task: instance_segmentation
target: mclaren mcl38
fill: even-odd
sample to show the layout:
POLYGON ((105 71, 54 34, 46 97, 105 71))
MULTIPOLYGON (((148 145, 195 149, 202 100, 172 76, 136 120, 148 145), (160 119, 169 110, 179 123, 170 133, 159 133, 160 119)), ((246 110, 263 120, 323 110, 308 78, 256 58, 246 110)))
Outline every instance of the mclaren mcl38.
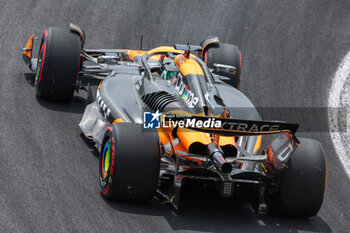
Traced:
POLYGON ((83 89, 90 91, 92 86, 86 83, 87 79, 101 80, 91 101, 87 104, 79 126, 87 140, 91 140, 99 153, 99 183, 102 194, 105 198, 121 201, 137 202, 150 200, 156 193, 178 208, 180 203, 181 188, 188 182, 195 182, 215 188, 222 197, 235 199, 239 196, 248 197, 256 211, 263 202, 270 213, 278 215, 305 217, 316 215, 322 205, 326 183, 326 161, 324 149, 318 141, 306 138, 297 139, 295 135, 298 124, 275 121, 263 121, 254 105, 240 90, 240 79, 242 60, 239 48, 233 44, 221 43, 217 37, 209 37, 198 45, 180 44, 158 47, 150 50, 110 49, 88 49, 84 47, 86 36, 82 29, 71 23, 69 28, 48 27, 43 33, 37 58, 32 58, 34 37, 32 34, 23 52, 23 59, 35 76, 35 92, 40 98, 53 101, 71 101, 75 91, 83 89), (267 148, 262 148, 262 140, 272 133, 276 137, 267 144, 267 148))

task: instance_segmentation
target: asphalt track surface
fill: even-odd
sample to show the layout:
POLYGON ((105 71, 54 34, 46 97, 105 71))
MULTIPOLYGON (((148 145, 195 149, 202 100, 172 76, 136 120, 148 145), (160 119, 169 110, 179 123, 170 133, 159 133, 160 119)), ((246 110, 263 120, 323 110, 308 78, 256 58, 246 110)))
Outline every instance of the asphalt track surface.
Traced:
MULTIPOLYGON (((98 174, 98 159, 82 140, 78 124, 85 106, 84 94, 78 95, 70 105, 43 102, 35 97, 32 77, 22 62, 21 49, 32 32, 39 36, 47 26, 66 26, 72 21, 85 29, 87 36, 86 48, 138 48, 140 34, 144 34, 144 47, 148 49, 161 45, 180 43, 198 43, 208 35, 218 35, 222 41, 236 44, 242 49, 243 59, 242 89, 258 107, 327 107, 328 90, 337 67, 350 48, 350 2, 346 0, 328 1, 321 0, 299 1, 146 1, 142 0, 136 1, 70 1, 23 0, 9 1, 0 0, 0 7, 0 163, 0 232, 168 232, 172 231, 231 232, 350 232, 350 183, 338 158, 328 132, 313 132, 306 135, 320 140, 326 149, 328 161, 328 184, 324 203, 318 215, 308 220, 273 217, 263 213, 255 215, 247 202, 232 203, 220 202, 213 197, 199 193, 184 201, 183 208, 177 211, 155 199, 147 204, 114 203, 105 200, 99 195, 98 174)), ((327 121, 323 128, 328 128, 327 121)))

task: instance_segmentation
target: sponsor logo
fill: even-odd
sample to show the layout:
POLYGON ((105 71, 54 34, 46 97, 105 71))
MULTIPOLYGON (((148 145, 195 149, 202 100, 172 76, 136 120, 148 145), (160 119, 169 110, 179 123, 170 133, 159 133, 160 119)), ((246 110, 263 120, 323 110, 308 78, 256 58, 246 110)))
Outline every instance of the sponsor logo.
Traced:
POLYGON ((146 129, 158 129, 162 127, 163 128, 173 128, 177 127, 184 128, 221 128, 222 123, 221 120, 215 119, 216 118, 199 119, 195 117, 185 117, 177 118, 169 117, 166 113, 162 120, 161 121, 161 116, 162 114, 158 111, 156 112, 144 112, 143 119, 143 128, 146 129))
POLYGON ((174 119, 165 117, 162 122, 162 127, 165 128, 179 127, 182 128, 221 128, 222 123, 221 120, 218 120, 214 118, 203 119, 193 118, 174 119))
POLYGON ((137 81, 135 85, 136 90, 139 91, 142 86, 143 82, 143 80, 141 79, 137 81))
POLYGON ((180 96, 188 106, 188 107, 193 108, 194 108, 199 101, 199 98, 194 95, 194 94, 182 80, 182 78, 178 78, 174 80, 173 83, 175 86, 175 90, 180 96))
POLYGON ((144 112, 143 119, 143 128, 146 129, 159 129, 161 126, 160 122, 161 122, 160 118, 161 116, 161 112, 160 114, 158 110, 157 112, 144 112))
POLYGON ((100 111, 106 120, 108 119, 111 113, 111 111, 107 106, 102 99, 101 94, 100 96, 100 92, 101 91, 97 90, 96 96, 97 100, 97 103, 100 111))
POLYGON ((256 124, 254 123, 252 124, 236 122, 231 122, 227 121, 222 123, 222 129, 234 130, 241 131, 249 131, 253 132, 268 131, 275 131, 280 129, 279 125, 277 124, 256 124))

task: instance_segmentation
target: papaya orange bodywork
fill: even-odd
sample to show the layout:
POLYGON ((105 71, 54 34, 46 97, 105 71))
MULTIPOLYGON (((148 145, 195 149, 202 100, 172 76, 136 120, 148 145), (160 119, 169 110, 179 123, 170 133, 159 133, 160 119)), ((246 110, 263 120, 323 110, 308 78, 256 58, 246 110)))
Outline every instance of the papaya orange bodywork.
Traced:
POLYGON ((211 141, 210 137, 208 134, 196 131, 189 129, 183 128, 179 128, 177 131, 177 135, 181 143, 188 152, 190 147, 193 143, 197 142, 202 143, 200 144, 207 145, 211 143, 211 141))
POLYGON ((180 54, 175 57, 174 61, 176 65, 179 69, 182 74, 183 75, 185 76, 190 74, 199 75, 204 75, 204 73, 201 67, 195 59, 195 58, 191 56, 188 58, 187 59, 184 55, 180 54))
POLYGON ((122 123, 125 121, 123 119, 119 118, 117 119, 115 119, 112 123, 112 124, 115 123, 122 123))
POLYGON ((219 146, 223 146, 230 145, 236 146, 235 139, 235 137, 220 136, 219 139, 219 146))
POLYGON ((184 53, 184 51, 182 50, 177 50, 173 47, 167 46, 162 46, 158 47, 148 51, 149 56, 150 55, 154 53, 170 52, 171 53, 184 53))
POLYGON ((27 43, 24 52, 23 50, 23 54, 29 58, 30 59, 32 58, 32 54, 33 42, 34 38, 33 34, 32 34, 29 39, 27 43))
POLYGON ((257 138, 257 140, 255 146, 253 150, 253 154, 254 153, 260 149, 262 140, 262 136, 260 134, 257 138))
POLYGON ((164 145, 168 144, 169 142, 169 141, 168 137, 167 137, 165 132, 161 129, 156 130, 158 131, 160 142, 164 145))
MULTIPOLYGON (((168 129, 162 130, 164 129, 157 129, 160 141, 163 145, 167 145, 168 143, 172 143, 169 140, 169 139, 172 140, 174 139, 171 132, 172 130, 173 129, 168 129)), ((185 148, 182 143, 178 143, 178 144, 174 146, 176 151, 189 152, 185 148)), ((173 151, 170 151, 168 152, 173 153, 173 151)))
POLYGON ((133 61, 136 56, 141 56, 145 54, 146 52, 147 51, 137 50, 127 50, 127 53, 131 61, 133 61))

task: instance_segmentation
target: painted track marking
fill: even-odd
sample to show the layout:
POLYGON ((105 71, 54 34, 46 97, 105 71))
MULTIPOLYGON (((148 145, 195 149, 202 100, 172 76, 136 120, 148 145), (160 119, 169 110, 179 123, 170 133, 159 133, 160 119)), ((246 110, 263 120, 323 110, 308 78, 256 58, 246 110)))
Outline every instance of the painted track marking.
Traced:
MULTIPOLYGON (((331 137, 336 153, 339 157, 344 169, 350 179, 350 140, 349 127, 347 126, 346 132, 342 132, 339 128, 338 122, 339 118, 337 111, 333 111, 332 108, 341 107, 346 107, 348 110, 350 106, 350 89, 347 89, 347 85, 345 85, 348 80, 350 83, 350 50, 340 64, 338 68, 332 81, 330 92, 328 99, 328 106, 329 108, 328 113, 330 132, 331 137), (345 93, 346 101, 342 101, 345 93)), ((347 116, 350 115, 348 111, 347 116)), ((349 121, 347 118, 347 125, 349 121)))

